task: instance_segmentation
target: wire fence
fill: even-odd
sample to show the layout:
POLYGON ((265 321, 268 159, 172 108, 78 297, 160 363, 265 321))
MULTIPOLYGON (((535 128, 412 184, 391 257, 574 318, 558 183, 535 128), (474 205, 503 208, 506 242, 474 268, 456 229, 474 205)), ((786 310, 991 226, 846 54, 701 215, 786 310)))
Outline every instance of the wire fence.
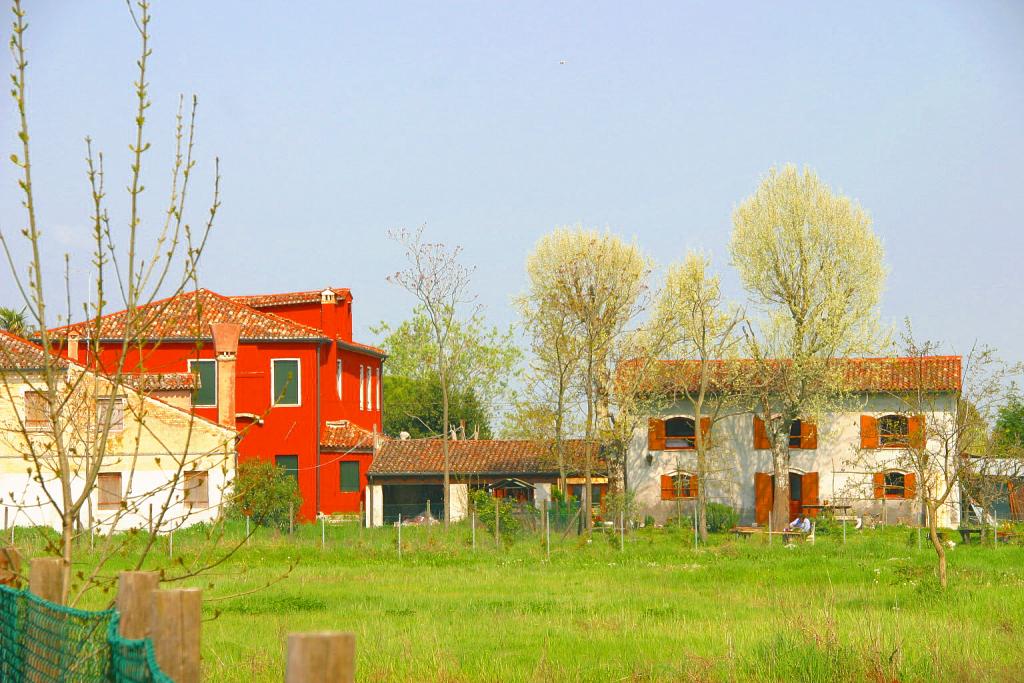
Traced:
POLYGON ((6 683, 19 683, 23 681, 59 681, 63 683, 174 683, 160 669, 156 662, 152 643, 149 639, 139 640, 124 639, 118 634, 119 616, 116 610, 88 611, 70 608, 47 601, 27 591, 0 585, 0 679, 6 683))

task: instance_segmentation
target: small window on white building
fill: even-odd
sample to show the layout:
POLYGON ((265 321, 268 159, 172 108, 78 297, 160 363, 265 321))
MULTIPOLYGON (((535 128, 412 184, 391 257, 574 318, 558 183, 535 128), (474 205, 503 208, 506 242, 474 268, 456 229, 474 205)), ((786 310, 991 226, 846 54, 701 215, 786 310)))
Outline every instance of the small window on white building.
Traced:
POLYGON ((51 427, 46 396, 41 391, 29 391, 24 394, 25 414, 25 427, 29 430, 44 430, 51 427))
POLYGON ((98 508, 101 510, 115 510, 120 508, 122 503, 122 477, 121 473, 100 473, 97 477, 98 501, 98 508))
POLYGON ((208 472, 204 471, 191 471, 184 473, 184 503, 189 506, 202 505, 209 505, 209 483, 208 472))
POLYGON ((97 397, 96 401, 97 413, 96 418, 98 431, 102 431, 107 422, 109 413, 109 432, 114 433, 120 432, 124 430, 124 400, 119 397, 97 397))

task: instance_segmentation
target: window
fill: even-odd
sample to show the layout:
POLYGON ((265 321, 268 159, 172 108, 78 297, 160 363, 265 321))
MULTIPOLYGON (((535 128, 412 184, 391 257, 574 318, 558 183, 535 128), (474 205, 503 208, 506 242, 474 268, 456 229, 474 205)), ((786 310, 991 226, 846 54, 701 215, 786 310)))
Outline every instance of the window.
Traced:
POLYGON ((670 474, 661 476, 661 500, 672 500, 690 498, 695 498, 697 495, 697 476, 680 471, 670 474))
POLYGON ((907 417, 903 415, 890 414, 883 416, 878 419, 878 432, 880 445, 883 447, 906 447, 909 443, 909 422, 907 417))
POLYGON ((211 407, 217 405, 217 373, 216 360, 188 360, 189 369, 196 377, 198 384, 192 395, 192 405, 198 407, 211 407))
POLYGON ((367 377, 366 394, 365 401, 367 410, 373 410, 373 402, 372 398, 373 394, 373 369, 371 366, 367 366, 366 371, 367 377))
POLYGON ((204 471, 192 471, 184 473, 184 503, 189 506, 198 505, 209 505, 209 483, 208 472, 204 471))
POLYGON ((122 498, 122 480, 121 473, 100 473, 97 478, 98 490, 98 508, 101 510, 115 510, 121 508, 122 498))
POLYGON ((298 479, 298 455, 275 455, 275 465, 285 471, 285 473, 294 478, 297 483, 298 479))
POLYGON ((101 431, 106 424, 108 410, 110 411, 109 426, 109 430, 111 433, 124 431, 124 400, 118 397, 96 397, 97 415, 97 428, 101 431))
POLYGON ((347 493, 358 492, 360 489, 360 479, 359 462, 355 461, 344 461, 340 463, 340 492, 347 493))
POLYGON ((801 448, 802 443, 801 432, 801 420, 793 420, 791 424, 789 438, 789 448, 801 448))
POLYGON ((694 449, 696 446, 695 431, 695 424, 693 418, 681 417, 674 417, 665 421, 666 449, 694 449))
POLYGON ((362 410, 364 409, 364 366, 360 365, 359 376, 359 409, 362 410))
POLYGON ((300 406, 300 392, 301 388, 300 369, 299 359, 272 359, 272 388, 274 404, 278 406, 300 406))
POLYGON ((36 391, 29 391, 24 394, 25 412, 25 428, 31 430, 44 430, 52 426, 49 417, 47 398, 42 392, 36 391))
POLYGON ((378 367, 376 370, 376 376, 377 378, 375 395, 376 397, 376 410, 380 411, 381 407, 381 395, 382 391, 381 386, 381 368, 378 367))
POLYGON ((336 388, 338 399, 343 399, 343 364, 341 359, 338 359, 336 365, 336 388))
POLYGON ((904 498, 906 490, 906 478, 903 473, 894 471, 884 473, 885 498, 904 498))

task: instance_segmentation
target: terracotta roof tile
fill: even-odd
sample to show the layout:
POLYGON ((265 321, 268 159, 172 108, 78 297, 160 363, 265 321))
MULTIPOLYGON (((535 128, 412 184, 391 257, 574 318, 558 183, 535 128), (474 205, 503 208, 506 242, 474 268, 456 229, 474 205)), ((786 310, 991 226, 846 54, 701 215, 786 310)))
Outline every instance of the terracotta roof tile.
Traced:
MULTIPOLYGON (((839 359, 848 390, 858 392, 894 392, 921 389, 931 391, 959 392, 961 388, 961 356, 926 356, 920 357, 859 358, 839 359)), ((694 389, 698 380, 699 362, 692 360, 660 361, 662 372, 651 372, 648 384, 680 390, 687 388, 694 389)), ((730 362, 714 361, 711 371, 711 387, 715 388, 730 383, 736 375, 745 371, 744 366, 749 366, 749 372, 754 372, 756 367, 751 359, 742 359, 730 362)), ((637 367, 636 363, 626 362, 620 365, 620 381, 628 381, 629 369, 637 367)))
POLYGON ((42 369, 45 364, 46 353, 43 348, 29 341, 0 329, 0 369, 7 370, 23 370, 42 369))
POLYGON ((122 374, 122 380, 124 384, 144 393, 154 391, 191 391, 199 387, 198 375, 188 372, 177 372, 175 373, 142 373, 122 374))
POLYGON ((358 352, 366 352, 384 359, 388 356, 387 352, 380 348, 356 342, 339 339, 336 340, 339 347, 358 352))
MULTIPOLYGON (((320 339, 324 334, 315 328, 298 323, 274 314, 257 310, 240 302, 205 289, 199 289, 155 302, 139 308, 141 315, 132 332, 133 336, 144 339, 207 339, 211 337, 209 324, 220 322, 233 322, 241 325, 241 338, 261 340, 288 339, 320 339)), ((126 310, 102 316, 99 322, 99 337, 105 339, 124 339, 128 317, 126 310)), ((97 323, 93 320, 54 330, 55 334, 77 333, 84 338, 92 334, 97 323)))
MULTIPOLYGON (((558 473, 558 466, 549 444, 545 442, 526 440, 464 440, 449 442, 450 473, 461 475, 534 473, 558 473)), ((389 439, 380 446, 369 469, 369 474, 437 474, 443 472, 442 439, 415 439, 399 440, 389 439)), ((581 440, 564 442, 580 457, 584 451, 581 440)))
POLYGON ((320 442, 321 447, 329 449, 354 450, 373 449, 376 433, 355 425, 345 420, 336 422, 326 422, 322 431, 320 442))
MULTIPOLYGON (((323 289, 305 291, 252 295, 237 295, 230 298, 252 307, 260 309, 278 306, 306 303, 320 303, 323 289)), ((326 288, 332 290, 339 299, 351 299, 351 291, 347 288, 326 288)))

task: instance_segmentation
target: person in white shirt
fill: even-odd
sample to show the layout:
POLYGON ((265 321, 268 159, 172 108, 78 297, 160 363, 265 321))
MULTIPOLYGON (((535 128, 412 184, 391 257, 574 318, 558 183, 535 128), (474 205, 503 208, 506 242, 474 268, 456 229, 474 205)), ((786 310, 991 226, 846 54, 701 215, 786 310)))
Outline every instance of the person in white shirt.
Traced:
POLYGON ((798 531, 804 533, 809 533, 811 528, 811 523, 808 517, 804 515, 798 515, 798 517, 791 522, 787 527, 787 530, 792 531, 798 531))

